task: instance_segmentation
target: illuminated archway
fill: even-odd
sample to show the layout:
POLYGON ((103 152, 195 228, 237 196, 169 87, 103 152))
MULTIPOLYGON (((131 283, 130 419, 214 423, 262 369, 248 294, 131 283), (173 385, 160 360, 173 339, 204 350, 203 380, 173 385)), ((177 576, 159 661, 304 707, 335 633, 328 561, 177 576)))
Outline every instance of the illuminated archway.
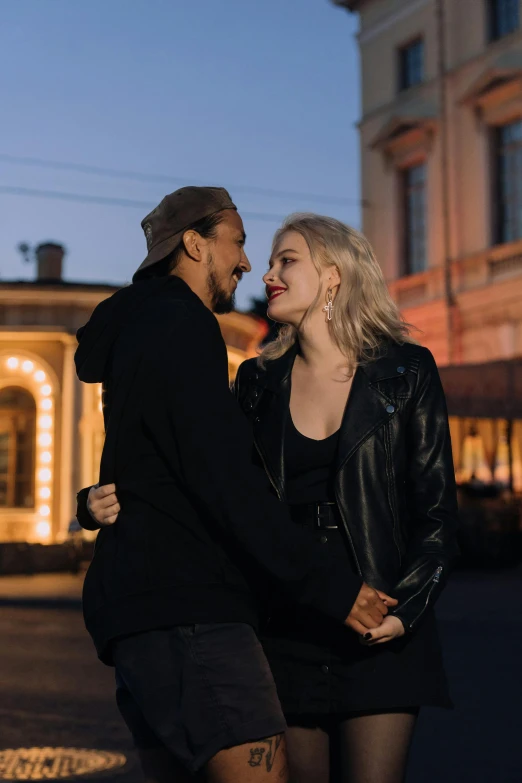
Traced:
POLYGON ((55 452, 55 414, 58 383, 51 369, 42 362, 40 358, 31 355, 24 351, 0 352, 0 390, 14 386, 28 391, 34 398, 36 407, 35 454, 35 474, 34 478, 35 498, 33 535, 37 539, 44 541, 50 539, 52 531, 51 522, 55 452))

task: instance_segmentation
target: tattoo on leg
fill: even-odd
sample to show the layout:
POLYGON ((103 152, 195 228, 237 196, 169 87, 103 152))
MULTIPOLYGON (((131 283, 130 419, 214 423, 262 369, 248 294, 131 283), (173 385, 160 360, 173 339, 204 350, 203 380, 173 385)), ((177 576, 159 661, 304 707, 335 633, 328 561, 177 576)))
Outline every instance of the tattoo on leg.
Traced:
POLYGON ((274 766, 279 749, 283 740, 284 735, 280 734, 275 737, 259 741, 260 743, 250 748, 250 757, 248 761, 249 766, 254 767, 258 767, 262 765, 264 759, 266 763, 266 768, 268 772, 271 772, 274 766))
POLYGON ((265 754, 265 749, 260 747, 250 748, 250 759, 247 763, 252 767, 256 767, 261 766, 264 752, 265 754))

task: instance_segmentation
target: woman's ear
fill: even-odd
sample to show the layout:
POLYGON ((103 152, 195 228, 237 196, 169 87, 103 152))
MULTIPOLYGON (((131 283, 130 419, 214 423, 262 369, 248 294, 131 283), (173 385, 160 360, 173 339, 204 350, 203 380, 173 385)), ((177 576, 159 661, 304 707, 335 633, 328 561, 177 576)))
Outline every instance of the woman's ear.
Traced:
POLYGON ((328 271, 327 280, 327 284, 328 288, 337 288, 340 284, 341 280, 338 268, 336 266, 332 266, 328 271))

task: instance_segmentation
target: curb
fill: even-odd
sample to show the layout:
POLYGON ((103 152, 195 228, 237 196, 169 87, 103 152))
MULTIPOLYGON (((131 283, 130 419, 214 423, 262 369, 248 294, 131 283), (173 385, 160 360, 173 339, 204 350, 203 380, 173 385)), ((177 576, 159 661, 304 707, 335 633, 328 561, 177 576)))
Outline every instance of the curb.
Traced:
POLYGON ((13 597, 0 597, 0 607, 38 608, 47 609, 64 609, 78 611, 82 609, 82 602, 81 598, 63 598, 13 597))

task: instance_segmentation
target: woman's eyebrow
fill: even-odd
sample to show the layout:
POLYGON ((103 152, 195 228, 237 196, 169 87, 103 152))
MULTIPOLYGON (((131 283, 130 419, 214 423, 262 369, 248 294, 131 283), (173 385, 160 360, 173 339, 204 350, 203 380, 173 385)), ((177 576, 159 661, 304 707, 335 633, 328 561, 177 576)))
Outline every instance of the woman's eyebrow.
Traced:
POLYGON ((287 253, 291 252, 292 253, 296 253, 297 255, 297 251, 291 248, 287 248, 283 250, 282 250, 277 253, 275 257, 277 258, 287 253))

